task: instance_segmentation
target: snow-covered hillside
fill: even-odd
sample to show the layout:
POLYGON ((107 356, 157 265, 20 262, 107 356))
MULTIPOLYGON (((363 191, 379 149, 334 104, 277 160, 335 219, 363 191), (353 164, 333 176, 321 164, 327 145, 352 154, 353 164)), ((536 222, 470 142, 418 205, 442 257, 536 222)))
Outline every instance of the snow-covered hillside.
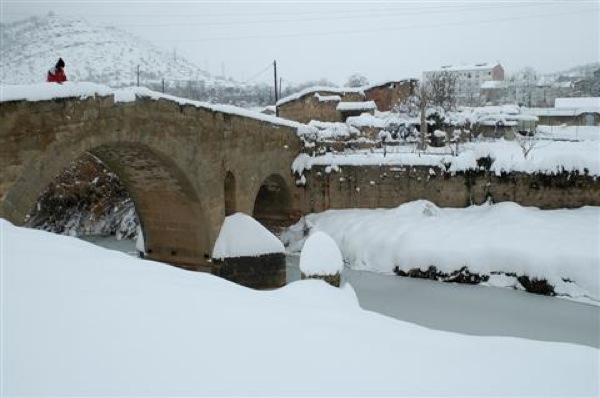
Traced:
POLYGON ((52 15, 42 17, 35 17, 8 24, 1 24, 0 53, 0 80, 6 84, 26 84, 45 81, 47 70, 53 66, 60 56, 65 60, 67 77, 73 81, 91 81, 116 87, 136 84, 138 64, 140 69, 140 82, 145 85, 153 82, 158 84, 164 78, 172 82, 176 80, 202 80, 207 87, 215 84, 224 85, 234 85, 230 81, 214 79, 209 74, 185 59, 163 50, 130 33, 117 28, 94 25, 82 19, 52 15))

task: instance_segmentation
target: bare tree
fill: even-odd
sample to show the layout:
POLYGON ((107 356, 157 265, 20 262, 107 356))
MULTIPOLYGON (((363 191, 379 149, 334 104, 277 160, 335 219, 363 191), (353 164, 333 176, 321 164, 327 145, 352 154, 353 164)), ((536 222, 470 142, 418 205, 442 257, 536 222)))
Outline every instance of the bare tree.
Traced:
POLYGON ((368 79, 363 75, 359 73, 355 73, 349 77, 345 85, 347 87, 359 87, 368 85, 369 83, 368 79))
POLYGON ((523 135, 518 132, 515 135, 515 139, 522 150, 523 155, 526 160, 528 156, 534 149, 541 147, 540 146, 541 141, 537 135, 537 131, 533 131, 531 132, 527 132, 523 135))
POLYGON ((424 93, 426 97, 427 105, 438 106, 446 111, 454 110, 456 106, 456 87, 457 75, 449 71, 443 70, 445 71, 433 72, 425 83, 425 88, 424 93))

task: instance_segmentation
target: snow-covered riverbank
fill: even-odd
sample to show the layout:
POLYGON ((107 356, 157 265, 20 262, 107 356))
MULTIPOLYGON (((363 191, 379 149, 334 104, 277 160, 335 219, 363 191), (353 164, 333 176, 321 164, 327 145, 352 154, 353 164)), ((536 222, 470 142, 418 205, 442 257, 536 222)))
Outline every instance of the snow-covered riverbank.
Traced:
POLYGON ((520 288, 517 277, 526 276, 533 280, 545 280, 553 287, 556 294, 591 303, 600 302, 600 207, 586 207, 579 209, 547 210, 521 206, 508 202, 464 208, 439 208, 429 201, 414 201, 393 209, 361 210, 331 210, 321 213, 308 215, 282 236, 291 251, 300 249, 307 228, 326 232, 336 240, 349 267, 353 269, 392 273, 394 269, 405 272, 417 269, 425 271, 435 266, 436 272, 450 274, 465 268, 470 272, 489 277, 488 283, 493 285, 520 288))
POLYGON ((552 343, 504 337, 476 337, 432 330, 360 309, 352 288, 335 289, 320 281, 298 281, 275 291, 254 291, 207 274, 194 273, 99 248, 77 239, 21 228, 0 220, 2 252, 2 395, 344 395, 598 395, 598 349, 574 344, 552 343))

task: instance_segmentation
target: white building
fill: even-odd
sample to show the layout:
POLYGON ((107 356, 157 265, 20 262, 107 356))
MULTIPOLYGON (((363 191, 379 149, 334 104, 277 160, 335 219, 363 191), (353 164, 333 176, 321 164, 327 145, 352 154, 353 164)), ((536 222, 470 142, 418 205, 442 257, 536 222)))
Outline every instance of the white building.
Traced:
POLYGON ((504 70, 500 63, 497 62, 493 63, 481 63, 469 65, 445 65, 437 69, 423 72, 423 80, 425 84, 435 78, 448 71, 456 79, 456 94, 458 104, 475 106, 480 103, 480 93, 482 85, 486 82, 491 81, 504 81, 504 70))

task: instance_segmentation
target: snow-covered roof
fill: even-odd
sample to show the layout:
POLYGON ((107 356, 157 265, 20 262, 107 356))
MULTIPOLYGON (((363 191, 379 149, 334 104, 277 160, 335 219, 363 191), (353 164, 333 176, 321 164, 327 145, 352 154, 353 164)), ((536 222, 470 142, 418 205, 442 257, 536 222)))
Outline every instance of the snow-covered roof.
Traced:
POLYGON ((278 101, 276 105, 279 106, 292 101, 297 100, 307 95, 312 94, 317 94, 321 93, 334 94, 344 95, 348 93, 356 93, 364 96, 364 91, 362 87, 353 88, 353 87, 341 87, 318 86, 313 87, 309 87, 298 92, 283 98, 278 101))
POLYGON ((393 79, 381 81, 363 86, 364 87, 361 87, 365 92, 378 87, 387 86, 391 84, 403 83, 408 82, 416 82, 419 80, 416 78, 406 78, 402 79, 396 80, 393 79))
POLYGON ((437 69, 427 71, 425 72, 448 71, 462 71, 483 70, 487 70, 495 67, 501 64, 498 62, 484 62, 480 63, 472 64, 450 65, 443 65, 437 69))
POLYGON ((571 109, 580 109, 582 108, 595 109, 600 112, 600 97, 571 97, 567 98, 555 98, 555 108, 559 108, 564 109, 566 108, 571 109))
POLYGON ((331 95, 323 96, 318 93, 313 94, 315 95, 320 102, 331 102, 329 101, 338 102, 342 100, 342 98, 338 95, 331 95))
POLYGON ((133 102, 140 98, 148 98, 154 100, 164 99, 175 102, 180 105, 189 105, 217 112, 246 117, 284 126, 300 129, 306 125, 293 121, 260 113, 230 105, 214 104, 177 97, 153 91, 144 87, 132 87, 115 89, 107 86, 86 82, 67 82, 60 84, 43 82, 29 85, 0 85, 0 102, 19 101, 29 101, 33 102, 51 100, 59 98, 85 98, 97 96, 104 97, 114 95, 114 103, 133 102))
POLYGON ((546 108, 530 108, 526 111, 533 115, 540 116, 544 116, 573 117, 578 115, 577 110, 573 109, 568 109, 546 108))
POLYGON ((284 247, 282 242, 257 221, 250 216, 243 213, 236 213, 225 218, 218 237, 214 247, 212 257, 218 259, 237 257, 255 257, 266 254, 279 253, 284 253, 284 247))
POLYGON ((342 271, 343 267, 343 260, 342 255, 335 241, 325 232, 317 231, 310 235, 304 244, 301 253, 299 266, 301 271, 306 275, 334 275, 342 271))
POLYGON ((373 110, 377 109, 376 105, 374 101, 367 101, 363 102, 339 102, 336 108, 339 111, 348 111, 369 110, 373 110))

